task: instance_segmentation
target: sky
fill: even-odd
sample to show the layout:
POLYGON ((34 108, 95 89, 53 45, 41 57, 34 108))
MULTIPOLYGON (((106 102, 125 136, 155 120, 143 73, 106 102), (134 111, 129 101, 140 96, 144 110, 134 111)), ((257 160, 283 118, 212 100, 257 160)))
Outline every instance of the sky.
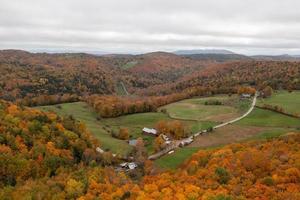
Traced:
POLYGON ((50 52, 87 52, 110 53, 138 53, 154 51, 172 51, 186 49, 225 49, 248 55, 263 54, 296 54, 300 55, 300 0, 0 0, 0 49, 20 49, 37 52, 43 51, 50 52))

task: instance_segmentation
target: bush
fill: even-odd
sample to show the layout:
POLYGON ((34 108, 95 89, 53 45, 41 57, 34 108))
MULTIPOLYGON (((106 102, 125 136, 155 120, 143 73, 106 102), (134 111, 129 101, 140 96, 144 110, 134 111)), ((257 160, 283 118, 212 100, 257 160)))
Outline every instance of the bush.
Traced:
POLYGON ((218 182, 221 184, 227 184, 230 179, 230 175, 228 171, 225 168, 219 167, 215 170, 215 173, 218 177, 218 182))
POLYGON ((262 181, 263 184, 269 186, 273 186, 274 185, 274 181, 273 181, 272 177, 265 177, 262 181))
POLYGON ((221 101, 217 100, 209 100, 204 103, 206 105, 223 105, 223 103, 221 101))

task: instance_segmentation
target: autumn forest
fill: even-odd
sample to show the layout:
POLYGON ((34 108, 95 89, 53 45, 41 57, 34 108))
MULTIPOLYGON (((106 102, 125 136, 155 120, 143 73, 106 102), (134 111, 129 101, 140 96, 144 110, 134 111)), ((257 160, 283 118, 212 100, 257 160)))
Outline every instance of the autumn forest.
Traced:
POLYGON ((96 55, 81 53, 34 53, 18 50, 0 50, 0 199, 71 199, 90 200, 97 199, 110 200, 141 199, 182 200, 235 200, 254 199, 295 200, 300 199, 300 112, 299 108, 300 72, 300 62, 287 60, 267 60, 248 57, 217 55, 186 56, 163 52, 158 52, 135 55, 96 55))

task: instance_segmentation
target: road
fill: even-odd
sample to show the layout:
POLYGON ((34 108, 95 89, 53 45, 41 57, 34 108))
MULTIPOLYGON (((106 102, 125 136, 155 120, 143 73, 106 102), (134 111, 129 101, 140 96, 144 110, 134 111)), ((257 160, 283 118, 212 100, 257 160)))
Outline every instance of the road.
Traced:
MULTIPOLYGON (((181 143, 185 143, 190 138, 183 138, 185 139, 172 141, 172 143, 166 148, 161 151, 149 156, 148 159, 153 160, 154 160, 166 154, 170 151, 175 149, 179 147, 181 143)), ((257 99, 258 94, 257 92, 254 96, 251 106, 247 112, 241 116, 237 118, 221 124, 214 126, 213 129, 217 129, 225 126, 236 122, 244 118, 250 114, 253 110, 255 106, 257 99)), ((192 135, 195 137, 197 137, 202 134, 209 132, 206 130, 202 130, 192 135)))
POLYGON ((257 99, 258 93, 256 93, 253 99, 253 101, 250 108, 249 109, 245 114, 237 118, 221 124, 214 126, 213 129, 216 129, 226 126, 226 125, 234 123, 244 118, 250 114, 253 110, 255 106, 257 99))
POLYGON ((129 94, 123 82, 121 81, 120 83, 126 95, 130 95, 129 94))

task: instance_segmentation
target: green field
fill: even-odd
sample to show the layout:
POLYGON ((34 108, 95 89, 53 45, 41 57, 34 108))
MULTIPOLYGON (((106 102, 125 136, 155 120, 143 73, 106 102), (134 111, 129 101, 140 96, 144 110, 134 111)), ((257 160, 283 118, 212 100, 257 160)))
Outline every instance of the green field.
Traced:
POLYGON ((157 166, 164 169, 175 169, 181 165, 185 160, 193 154, 197 152, 200 148, 196 147, 184 147, 186 148, 181 148, 176 150, 173 154, 163 156, 155 161, 156 166, 157 166))
MULTIPOLYGON (((144 135, 142 133, 142 129, 145 127, 153 128, 158 121, 163 120, 168 121, 172 120, 166 114, 159 112, 141 113, 122 116, 120 117, 97 120, 97 113, 84 102, 78 102, 74 103, 67 103, 56 105, 36 107, 45 111, 52 111, 62 116, 71 115, 76 119, 85 123, 89 131, 95 135, 100 141, 104 149, 108 149, 115 153, 126 155, 132 148, 124 141, 111 137, 111 132, 118 132, 120 128, 128 128, 131 138, 135 138, 142 137, 145 141, 148 152, 152 154, 153 150, 152 145, 153 137, 144 135)), ((206 129, 216 124, 215 122, 205 121, 195 121, 181 120, 189 132, 194 133, 199 130, 206 129)))
POLYGON ((300 119, 299 119, 292 117, 287 116, 279 113, 263 109, 257 108, 256 107, 252 113, 251 113, 245 118, 238 122, 237 123, 237 124, 242 125, 256 126, 265 127, 273 127, 292 128, 300 128, 300 119))
POLYGON ((124 66, 123 64, 122 69, 129 69, 133 67, 138 64, 138 61, 129 61, 131 62, 127 62, 124 66))
POLYGON ((76 119, 85 123, 89 131, 90 131, 100 140, 102 147, 106 149, 110 149, 112 152, 117 153, 124 155, 130 152, 131 148, 125 141, 119 140, 111 137, 111 135, 105 131, 102 124, 97 121, 97 115, 93 110, 89 108, 87 104, 83 102, 77 102, 75 103, 67 103, 56 105, 50 106, 46 106, 36 107, 38 108, 45 111, 51 111, 55 112, 59 115, 63 116, 67 115, 72 115, 76 119))
POLYGON ((209 121, 221 122, 229 120, 235 118, 248 109, 250 102, 248 101, 240 101, 237 95, 229 96, 220 95, 220 96, 209 97, 203 98, 197 98, 189 99, 174 103, 168 105, 161 108, 166 109, 168 114, 173 118, 186 120, 209 121), (223 103, 223 105, 205 105, 205 101, 206 102, 212 100, 217 100, 223 103))
POLYGON ((268 104, 270 105, 283 107, 282 108, 289 113, 296 114, 300 114, 300 91, 294 91, 290 93, 286 91, 277 91, 279 92, 275 92, 271 97, 264 99, 259 99, 258 101, 258 105, 268 104))

